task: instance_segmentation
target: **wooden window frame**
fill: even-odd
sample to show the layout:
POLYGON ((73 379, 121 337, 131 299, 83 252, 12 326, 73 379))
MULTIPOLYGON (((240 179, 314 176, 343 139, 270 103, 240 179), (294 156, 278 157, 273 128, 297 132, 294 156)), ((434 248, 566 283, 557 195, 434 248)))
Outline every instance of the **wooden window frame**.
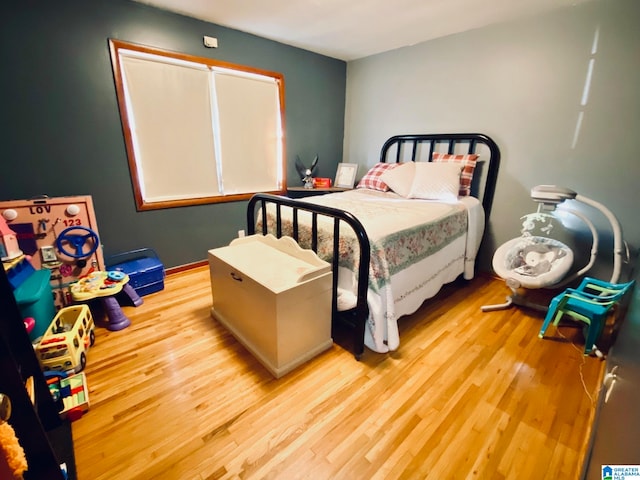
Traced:
POLYGON ((276 158, 278 173, 277 188, 266 193, 281 194, 285 192, 286 180, 286 162, 284 132, 284 76, 279 73, 192 55, 173 52, 151 47, 113 39, 109 39, 109 44, 117 96, 132 183, 137 210, 141 211, 197 205, 244 200, 249 198, 256 192, 224 194, 158 201, 150 201, 145 198, 139 171, 142 167, 136 156, 133 132, 129 114, 122 71, 120 49, 165 57, 176 60, 200 64, 212 70, 216 68, 230 70, 250 75, 257 75, 271 78, 275 81, 279 100, 279 138, 276 140, 280 158, 276 158))

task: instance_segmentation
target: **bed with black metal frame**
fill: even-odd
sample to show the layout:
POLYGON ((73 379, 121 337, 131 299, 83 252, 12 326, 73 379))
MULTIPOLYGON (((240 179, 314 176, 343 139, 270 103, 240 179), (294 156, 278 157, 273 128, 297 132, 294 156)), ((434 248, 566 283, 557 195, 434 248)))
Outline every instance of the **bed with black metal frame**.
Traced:
MULTIPOLYGON (((313 203, 318 197, 300 200, 269 194, 256 194, 250 199, 247 209, 247 234, 272 234, 279 238, 284 235, 291 236, 305 248, 309 248, 318 254, 322 241, 322 230, 331 229, 331 245, 323 252, 325 259, 331 263, 333 272, 332 305, 332 332, 346 326, 350 331, 352 350, 357 360, 364 352, 367 323, 371 321, 368 300, 372 280, 370 276, 372 257, 370 234, 356 214, 342 208, 313 203), (351 262, 355 284, 353 293, 355 300, 346 308, 339 305, 339 271, 345 249, 357 257, 351 262), (344 248, 345 232, 349 232, 349 236, 357 248, 344 248), (272 220, 263 222, 264 217, 272 220), (300 240, 304 236, 304 246, 300 240)), ((435 154, 440 158, 447 155, 478 155, 471 183, 470 195, 476 198, 482 212, 482 227, 475 251, 479 248, 479 243, 491 210, 497 178, 500 156, 499 148, 493 140, 484 134, 446 133, 442 134, 414 134, 393 136, 382 145, 379 163, 432 162, 435 154)), ((466 279, 472 278, 475 261, 475 252, 470 259, 466 259, 467 266, 454 271, 455 276, 460 277, 471 261, 471 274, 464 273, 466 279)), ((342 193, 322 195, 323 200, 336 195, 345 195, 342 193)), ((419 303, 434 295, 433 291, 423 298, 418 298, 419 303)), ((452 281, 449 277, 444 283, 452 281)))

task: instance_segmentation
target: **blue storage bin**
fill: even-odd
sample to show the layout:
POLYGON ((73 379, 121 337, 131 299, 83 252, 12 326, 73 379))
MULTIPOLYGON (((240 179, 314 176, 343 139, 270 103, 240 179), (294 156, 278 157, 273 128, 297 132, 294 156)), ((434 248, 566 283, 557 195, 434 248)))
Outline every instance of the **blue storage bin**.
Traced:
POLYGON ((51 273, 49 270, 43 269, 41 270, 36 270, 14 290, 14 296, 21 314, 23 318, 32 317, 35 321, 35 326, 29 334, 29 337, 32 342, 36 342, 45 332, 56 314, 52 290, 50 285, 51 273))
POLYGON ((35 270, 30 261, 26 259, 23 255, 22 257, 11 262, 11 266, 6 271, 7 277, 11 286, 14 290, 20 286, 24 282, 35 272, 35 270))
POLYGON ((155 251, 149 248, 142 248, 109 257, 106 262, 107 270, 114 270, 121 271, 129 276, 129 283, 140 297, 163 290, 165 273, 163 264, 159 260, 155 251))

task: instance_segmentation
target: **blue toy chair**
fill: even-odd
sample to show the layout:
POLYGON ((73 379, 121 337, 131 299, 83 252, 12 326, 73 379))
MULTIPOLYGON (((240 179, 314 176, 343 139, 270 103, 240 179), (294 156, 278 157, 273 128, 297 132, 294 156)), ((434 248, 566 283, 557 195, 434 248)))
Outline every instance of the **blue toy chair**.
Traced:
POLYGON ((614 284, 586 276, 576 289, 569 288, 551 300, 544 322, 538 336, 542 339, 548 327, 552 320, 556 329, 561 319, 565 314, 576 320, 587 324, 587 330, 584 354, 589 355, 595 347, 595 343, 603 330, 609 311, 622 300, 625 294, 633 285, 635 281, 624 283, 614 284))

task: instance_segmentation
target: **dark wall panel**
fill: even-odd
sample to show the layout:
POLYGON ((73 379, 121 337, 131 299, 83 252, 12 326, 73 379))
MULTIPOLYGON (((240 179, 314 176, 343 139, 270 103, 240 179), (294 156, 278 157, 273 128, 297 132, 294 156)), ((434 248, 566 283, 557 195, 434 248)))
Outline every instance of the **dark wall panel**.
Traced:
POLYGON ((93 197, 105 256, 140 247, 154 247, 167 268, 205 259, 207 250, 228 243, 244 225, 245 202, 238 202, 144 212, 136 212, 116 97, 107 40, 113 38, 279 72, 285 76, 287 177, 293 186, 299 183, 293 163, 296 155, 309 162, 316 153, 320 158, 318 175, 332 177, 342 156, 346 74, 345 62, 316 54, 244 33, 126 0, 92 1, 66 0, 61 2, 13 0, 2 7, 0 41, 2 107, 0 113, 2 119, 1 140, 3 173, 0 177, 0 200, 29 198, 41 194, 52 196, 89 195, 93 197), (203 35, 218 37, 219 49, 204 48, 203 35))

